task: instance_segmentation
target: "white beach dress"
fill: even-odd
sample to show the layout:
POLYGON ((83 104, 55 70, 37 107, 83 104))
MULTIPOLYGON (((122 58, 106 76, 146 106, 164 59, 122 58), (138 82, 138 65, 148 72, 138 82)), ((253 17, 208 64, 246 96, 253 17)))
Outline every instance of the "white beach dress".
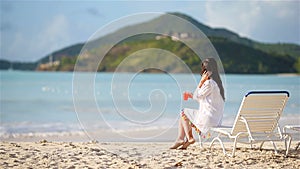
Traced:
POLYGON ((210 127, 217 126, 221 125, 223 116, 224 106, 224 101, 220 93, 220 90, 217 84, 213 79, 210 79, 205 81, 201 88, 197 87, 193 94, 193 99, 199 102, 199 108, 198 110, 186 108, 185 107, 182 111, 182 116, 188 119, 196 128, 196 130, 200 130, 199 134, 204 135, 207 133, 210 127))

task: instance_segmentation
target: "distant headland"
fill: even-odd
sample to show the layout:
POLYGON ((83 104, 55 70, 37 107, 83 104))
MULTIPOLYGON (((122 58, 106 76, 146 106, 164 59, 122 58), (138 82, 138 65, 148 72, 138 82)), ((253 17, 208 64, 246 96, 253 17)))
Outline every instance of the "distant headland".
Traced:
MULTIPOLYGON (((226 73, 249 74, 257 74, 300 73, 300 46, 297 44, 280 43, 272 44, 261 43, 247 38, 241 37, 237 34, 228 30, 220 28, 211 28, 184 14, 180 13, 170 13, 185 19, 193 24, 205 34, 209 39, 218 53, 226 73)), ((197 42, 197 38, 190 32, 175 32, 166 26, 166 35, 164 36, 153 34, 139 35, 123 41, 114 46, 107 54, 98 67, 98 72, 113 72, 125 57, 132 53, 145 48, 158 48, 170 51, 176 55, 188 65, 192 72, 198 72, 201 61, 193 51, 180 41, 180 39, 186 39, 197 42)), ((78 56, 85 43, 79 43, 53 52, 35 62, 12 62, 5 60, 0 60, 0 70, 6 70, 10 69, 15 70, 48 71, 73 71, 78 56)), ((164 24, 164 14, 147 22, 142 23, 119 29, 115 32, 95 40, 98 41, 109 38, 114 38, 115 35, 128 29, 133 29, 137 30, 142 29, 145 25, 150 26, 159 23, 164 24)), ((181 71, 172 68, 169 72, 177 73, 181 71)), ((156 72, 154 69, 145 72, 156 72)), ((159 62, 166 62, 164 59, 159 62)), ((90 71, 87 69, 81 71, 90 71)))

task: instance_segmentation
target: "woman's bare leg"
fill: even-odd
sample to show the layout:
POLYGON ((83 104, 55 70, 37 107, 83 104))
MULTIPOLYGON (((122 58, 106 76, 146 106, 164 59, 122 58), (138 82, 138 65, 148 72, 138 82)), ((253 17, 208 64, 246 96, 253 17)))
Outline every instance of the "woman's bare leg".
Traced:
POLYGON ((188 120, 182 119, 181 122, 184 129, 185 134, 187 138, 187 142, 186 142, 182 145, 181 149, 187 149, 188 146, 195 143, 195 139, 193 137, 192 132, 192 128, 188 120))
POLYGON ((179 120, 178 131, 178 136, 173 146, 170 147, 170 149, 176 149, 184 144, 185 142, 184 143, 185 134, 183 126, 181 120, 179 120))
POLYGON ((185 136, 185 132, 182 124, 182 120, 180 118, 178 128, 178 134, 177 141, 184 141, 185 136))
POLYGON ((192 128, 188 121, 189 120, 181 119, 181 125, 183 126, 184 132, 188 140, 189 141, 194 140, 192 133, 192 128))

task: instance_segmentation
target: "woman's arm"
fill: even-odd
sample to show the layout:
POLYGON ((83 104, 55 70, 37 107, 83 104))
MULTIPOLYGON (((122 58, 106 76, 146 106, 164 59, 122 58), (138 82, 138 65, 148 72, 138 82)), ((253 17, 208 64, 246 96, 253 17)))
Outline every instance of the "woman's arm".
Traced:
POLYGON ((205 81, 202 85, 201 88, 196 88, 195 92, 193 94, 193 99, 199 101, 204 98, 210 94, 212 89, 211 84, 209 80, 205 81))
POLYGON ((205 81, 209 80, 211 75, 211 72, 209 71, 205 71, 207 72, 204 72, 200 81, 198 87, 201 88, 205 81))
POLYGON ((203 73, 203 74, 198 86, 193 94, 193 99, 198 101, 199 103, 200 99, 201 99, 205 97, 211 93, 212 88, 209 80, 210 78, 211 73, 210 72, 207 72, 203 73))

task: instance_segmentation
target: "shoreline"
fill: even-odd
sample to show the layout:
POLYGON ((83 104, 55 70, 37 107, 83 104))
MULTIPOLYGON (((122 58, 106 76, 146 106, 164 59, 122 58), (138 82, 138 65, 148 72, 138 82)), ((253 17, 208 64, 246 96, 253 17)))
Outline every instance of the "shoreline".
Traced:
MULTIPOLYGON (((118 132, 110 130, 100 130, 87 133, 85 132, 65 133, 37 134, 29 134, 11 135, 4 137, 0 137, 0 141, 5 142, 37 142, 41 140, 47 140, 53 142, 76 142, 78 143, 83 142, 87 142, 96 141, 100 143, 111 142, 111 143, 124 142, 145 143, 150 142, 148 143, 165 142, 173 142, 177 135, 177 128, 172 128, 164 133, 155 137, 150 137, 152 133, 156 134, 162 130, 157 129, 145 132, 143 131, 126 131, 118 132)), ((299 132, 292 130, 288 130, 287 133, 291 134, 294 141, 300 141, 300 137, 299 132)), ((216 136, 216 133, 209 133, 212 135, 210 138, 202 139, 202 143, 210 143, 213 137, 216 136)), ((199 140, 198 135, 194 130, 193 135, 197 142, 199 140)), ((224 142, 231 142, 227 138, 224 142)))
MULTIPOLYGON (((19 133, 6 133, 4 132, 0 134, 0 141, 9 141, 22 142, 27 141, 29 142, 43 140, 43 139, 51 141, 62 141, 85 142, 95 140, 102 142, 114 142, 123 141, 146 142, 172 142, 177 135, 177 125, 169 128, 167 126, 163 127, 156 126, 158 127, 144 128, 135 129, 117 130, 112 130, 111 128, 101 129, 102 128, 90 130, 79 129, 75 131, 49 132, 41 132, 19 133)), ((300 125, 300 119, 295 115, 290 116, 282 116, 279 122, 281 129, 286 125, 300 125)), ((292 130, 287 131, 292 134, 294 140, 300 140, 300 134, 292 130)), ((227 126, 232 126, 232 120, 224 119, 222 125, 227 126)), ((195 139, 199 139, 198 138, 197 134, 193 131, 195 139)))
POLYGON ((296 77, 300 76, 300 73, 279 73, 275 75, 286 77, 284 76, 291 77, 289 76, 294 77, 296 76, 296 77))

